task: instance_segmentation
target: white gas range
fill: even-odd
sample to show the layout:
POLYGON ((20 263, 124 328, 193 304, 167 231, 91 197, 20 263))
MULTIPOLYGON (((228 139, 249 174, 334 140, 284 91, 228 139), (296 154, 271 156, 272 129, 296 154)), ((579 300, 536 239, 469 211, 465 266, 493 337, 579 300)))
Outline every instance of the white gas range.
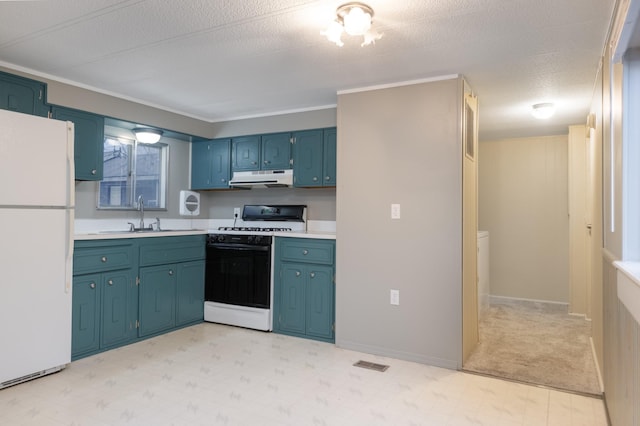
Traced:
POLYGON ((282 232, 306 232, 306 205, 244 205, 241 223, 222 227, 208 236, 205 287, 204 320, 210 322, 214 322, 266 331, 272 331, 273 281, 273 235, 282 232))

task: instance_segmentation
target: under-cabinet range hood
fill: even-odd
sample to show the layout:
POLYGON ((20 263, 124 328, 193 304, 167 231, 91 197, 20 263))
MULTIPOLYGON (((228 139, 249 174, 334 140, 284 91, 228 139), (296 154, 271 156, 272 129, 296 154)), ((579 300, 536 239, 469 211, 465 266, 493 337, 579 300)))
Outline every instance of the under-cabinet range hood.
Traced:
POLYGON ((283 170, 270 170, 234 172, 232 179, 228 182, 231 187, 245 188, 260 187, 287 187, 293 185, 293 170, 289 169, 283 170))

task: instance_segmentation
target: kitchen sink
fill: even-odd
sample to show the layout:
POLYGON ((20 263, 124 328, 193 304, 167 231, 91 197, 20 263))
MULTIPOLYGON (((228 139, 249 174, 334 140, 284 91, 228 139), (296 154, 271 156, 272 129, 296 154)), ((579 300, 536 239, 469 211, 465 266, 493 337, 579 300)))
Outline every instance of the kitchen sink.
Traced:
POLYGON ((140 233, 153 233, 172 232, 179 231, 172 229, 162 229, 158 230, 149 228, 136 228, 132 230, 131 229, 123 230, 115 230, 99 231, 98 234, 119 234, 140 233))

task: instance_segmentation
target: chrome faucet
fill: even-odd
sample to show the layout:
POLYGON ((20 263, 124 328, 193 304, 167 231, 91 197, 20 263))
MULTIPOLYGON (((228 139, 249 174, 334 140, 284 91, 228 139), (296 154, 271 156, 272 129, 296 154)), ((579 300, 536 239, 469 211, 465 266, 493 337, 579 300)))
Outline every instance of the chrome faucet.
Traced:
POLYGON ((142 195, 139 195, 138 200, 138 209, 140 212, 140 218, 139 229, 144 229, 144 200, 142 195))

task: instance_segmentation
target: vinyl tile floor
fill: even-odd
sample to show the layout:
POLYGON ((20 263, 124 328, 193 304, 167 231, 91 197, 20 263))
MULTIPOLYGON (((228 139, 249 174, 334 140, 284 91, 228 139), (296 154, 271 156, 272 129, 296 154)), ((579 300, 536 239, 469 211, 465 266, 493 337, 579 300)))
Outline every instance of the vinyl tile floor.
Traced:
POLYGON ((293 425, 297 426, 352 425, 492 425, 569 425, 607 426, 603 400, 395 359, 375 356, 338 348, 334 345, 298 338, 209 323, 204 323, 73 362, 61 372, 8 388, 0 391, 0 425, 77 426, 130 425, 159 426, 182 425, 293 425), (384 373, 352 366, 359 360, 390 365, 384 373))

